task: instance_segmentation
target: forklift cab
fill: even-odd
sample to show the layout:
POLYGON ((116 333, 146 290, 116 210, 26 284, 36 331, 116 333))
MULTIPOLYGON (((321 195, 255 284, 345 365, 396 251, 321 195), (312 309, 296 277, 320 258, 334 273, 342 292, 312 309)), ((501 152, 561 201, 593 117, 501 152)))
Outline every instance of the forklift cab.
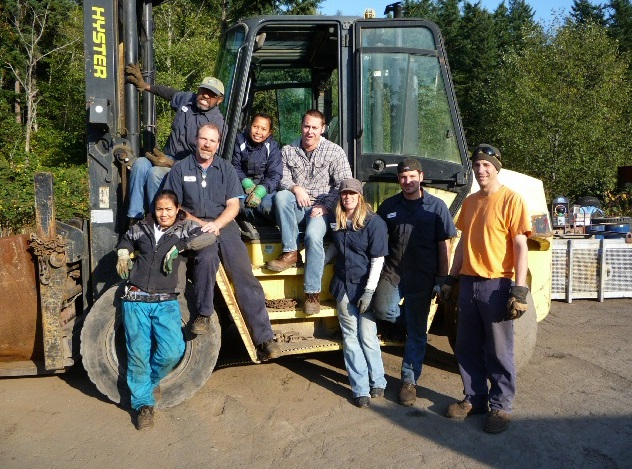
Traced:
POLYGON ((239 22, 224 34, 214 74, 224 82, 226 91, 221 108, 227 123, 221 154, 231 160, 236 135, 246 127, 255 113, 264 111, 275 119, 274 137, 283 146, 300 137, 302 114, 313 107, 324 114, 328 125, 325 137, 341 146, 348 156, 354 177, 367 183, 364 191, 375 207, 385 198, 400 190, 396 183, 396 166, 403 158, 418 157, 424 169, 424 187, 446 190, 447 202, 454 215, 469 188, 470 165, 442 40, 438 28, 430 21, 402 19, 361 19, 348 17, 260 16, 239 22))

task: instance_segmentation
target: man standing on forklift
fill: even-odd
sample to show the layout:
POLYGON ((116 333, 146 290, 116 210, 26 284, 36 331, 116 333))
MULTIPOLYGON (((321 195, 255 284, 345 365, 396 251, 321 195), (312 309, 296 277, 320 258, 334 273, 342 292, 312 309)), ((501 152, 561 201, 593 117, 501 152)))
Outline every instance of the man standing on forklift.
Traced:
POLYGON ((203 232, 210 232, 218 236, 218 243, 197 251, 194 264, 196 304, 198 315, 190 330, 197 335, 208 333, 210 326, 210 317, 214 312, 214 291, 216 275, 221 257, 225 269, 233 281, 237 301, 250 330, 261 360, 268 360, 280 356, 280 347, 275 341, 265 303, 263 288, 252 272, 252 267, 246 247, 241 239, 241 233, 234 219, 240 210, 239 197, 244 193, 235 169, 228 161, 216 156, 221 138, 221 131, 215 124, 207 123, 198 130, 196 151, 174 165, 166 180, 165 188, 175 192, 189 218, 200 224, 203 232))
POLYGON ((224 87, 221 81, 213 77, 207 77, 199 84, 197 93, 179 91, 164 85, 151 85, 145 82, 138 64, 130 64, 125 67, 126 80, 135 85, 141 93, 145 91, 170 101, 170 105, 176 112, 171 131, 163 152, 156 147, 144 157, 139 157, 132 167, 129 184, 130 188, 128 214, 129 219, 143 219, 145 203, 151 206, 165 176, 176 161, 181 160, 196 151, 196 137, 198 128, 205 123, 215 124, 221 131, 224 125, 224 119, 218 107, 222 103, 224 95, 224 87))
POLYGON ((344 150, 336 144, 321 137, 326 129, 324 114, 315 109, 310 109, 304 115, 302 121, 302 137, 282 148, 283 174, 275 200, 275 212, 282 239, 282 253, 278 258, 267 263, 266 268, 279 273, 289 268, 303 264, 298 249, 299 224, 305 225, 305 237, 306 259, 304 278, 305 301, 304 310, 306 315, 317 314, 320 310, 320 295, 325 256, 323 240, 327 230, 326 215, 334 210, 338 200, 338 190, 341 182, 352 177, 350 166, 344 150))

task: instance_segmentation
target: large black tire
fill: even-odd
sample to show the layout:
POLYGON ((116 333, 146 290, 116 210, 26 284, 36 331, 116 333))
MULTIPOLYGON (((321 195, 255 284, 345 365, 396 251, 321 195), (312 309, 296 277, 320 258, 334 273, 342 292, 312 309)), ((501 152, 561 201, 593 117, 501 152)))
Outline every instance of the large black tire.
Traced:
MULTIPOLYGON (((96 388, 111 400, 126 407, 130 407, 130 393, 126 382, 127 362, 124 331, 121 316, 121 298, 124 292, 124 284, 122 283, 105 292, 94 305, 88 314, 83 324, 81 334, 81 353, 83 365, 96 388)), ((164 408, 176 405, 193 396, 208 380, 217 362, 221 341, 220 325, 216 313, 211 316, 210 329, 208 334, 197 336, 193 335, 190 330, 192 322, 189 311, 196 311, 192 285, 189 285, 184 295, 180 295, 179 300, 182 317, 183 331, 186 346, 183 357, 176 367, 161 382, 161 398, 157 403, 156 408, 164 408)))
MULTIPOLYGON (((514 321, 514 358, 517 371, 528 363, 535 349, 537 336, 537 318, 534 303, 530 292, 527 298, 528 306, 528 310, 522 317, 514 321)), ((457 304, 458 292, 458 282, 453 289, 451 301, 445 302, 443 309, 446 333, 450 344, 453 350, 455 350, 458 318, 458 308, 457 304)))

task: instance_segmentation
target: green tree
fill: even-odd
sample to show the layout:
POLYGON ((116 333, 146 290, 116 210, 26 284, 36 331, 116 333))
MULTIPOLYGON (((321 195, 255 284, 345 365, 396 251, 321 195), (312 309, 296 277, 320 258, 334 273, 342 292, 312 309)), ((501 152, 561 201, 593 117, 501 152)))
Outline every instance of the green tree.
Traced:
POLYGON ((601 195, 616 186, 616 167, 629 158, 631 143, 629 138, 632 128, 629 109, 632 102, 632 91, 627 75, 630 60, 618 51, 616 42, 609 37, 605 28, 589 23, 585 25, 566 25, 554 33, 534 32, 525 39, 525 47, 519 52, 511 52, 493 80, 484 112, 489 118, 487 132, 501 149, 505 166, 537 177, 544 181, 548 195, 561 193, 573 197, 584 195, 601 195))
POLYGON ((493 15, 481 7, 480 3, 474 4, 466 3, 464 9, 460 30, 462 37, 458 44, 458 48, 450 59, 453 70, 458 70, 455 74, 455 86, 466 134, 469 141, 478 141, 480 137, 479 130, 483 127, 481 120, 483 116, 480 111, 484 103, 484 92, 487 88, 490 77, 498 67, 500 62, 500 48, 493 15))
POLYGON ((609 14, 607 21, 608 29, 610 35, 619 42, 619 46, 622 51, 627 52, 632 51, 632 2, 629 0, 611 0, 607 7, 609 14))
POLYGON ((606 24, 604 8, 600 5, 594 5, 588 0, 574 0, 568 22, 578 24, 594 23, 602 26, 606 24))

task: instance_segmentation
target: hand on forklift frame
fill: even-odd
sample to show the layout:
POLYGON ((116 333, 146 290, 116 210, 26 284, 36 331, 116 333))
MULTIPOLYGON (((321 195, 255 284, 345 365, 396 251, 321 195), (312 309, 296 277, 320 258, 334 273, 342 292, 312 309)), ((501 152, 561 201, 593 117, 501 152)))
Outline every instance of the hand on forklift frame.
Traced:
POLYGON ((144 80, 139 65, 130 63, 125 68, 125 75, 127 82, 134 84, 139 91, 140 92, 148 91, 147 88, 147 84, 144 80))

